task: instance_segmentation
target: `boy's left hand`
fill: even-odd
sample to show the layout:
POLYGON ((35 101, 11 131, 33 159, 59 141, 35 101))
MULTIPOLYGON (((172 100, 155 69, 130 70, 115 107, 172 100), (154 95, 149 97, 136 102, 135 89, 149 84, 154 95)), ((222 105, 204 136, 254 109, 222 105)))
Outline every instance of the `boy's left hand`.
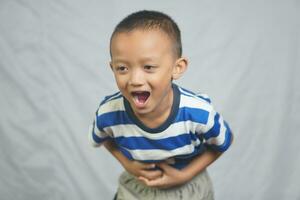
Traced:
POLYGON ((156 165, 161 168, 163 172, 162 176, 158 178, 151 180, 149 180, 144 177, 139 177, 138 179, 141 181, 146 185, 150 187, 152 187, 164 189, 180 185, 188 181, 188 178, 185 173, 175 168, 168 165, 167 163, 163 162, 156 165))

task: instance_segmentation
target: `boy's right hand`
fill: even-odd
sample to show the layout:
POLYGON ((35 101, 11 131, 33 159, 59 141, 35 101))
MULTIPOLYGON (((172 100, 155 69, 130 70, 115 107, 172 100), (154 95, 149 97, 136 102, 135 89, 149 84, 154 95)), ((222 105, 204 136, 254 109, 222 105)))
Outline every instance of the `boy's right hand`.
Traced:
POLYGON ((109 152, 120 162, 125 169, 127 171, 131 174, 137 177, 137 178, 142 177, 147 178, 145 179, 152 180, 161 177, 163 174, 161 170, 157 169, 155 169, 156 165, 153 163, 143 163, 138 161, 130 160, 121 153, 114 142, 112 140, 108 140, 104 142, 104 145, 109 152))
POLYGON ((127 159, 126 161, 122 163, 123 167, 131 174, 139 178, 139 177, 143 177, 149 180, 152 180, 161 177, 163 173, 161 170, 157 169, 155 169, 156 165, 153 163, 144 163, 137 161, 127 159))

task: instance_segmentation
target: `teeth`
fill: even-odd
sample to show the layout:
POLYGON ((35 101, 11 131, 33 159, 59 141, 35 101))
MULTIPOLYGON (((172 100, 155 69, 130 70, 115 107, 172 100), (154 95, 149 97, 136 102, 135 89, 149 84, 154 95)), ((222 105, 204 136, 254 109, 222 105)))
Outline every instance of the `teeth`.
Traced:
POLYGON ((147 100, 150 94, 147 92, 133 92, 132 94, 135 102, 139 104, 144 104, 147 100))
POLYGON ((139 103, 139 100, 138 95, 134 95, 134 100, 139 103))

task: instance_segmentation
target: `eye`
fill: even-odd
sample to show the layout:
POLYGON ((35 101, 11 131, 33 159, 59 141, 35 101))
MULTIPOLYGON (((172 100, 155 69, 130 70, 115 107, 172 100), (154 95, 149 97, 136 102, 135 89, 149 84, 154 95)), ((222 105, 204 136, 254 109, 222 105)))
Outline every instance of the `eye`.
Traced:
POLYGON ((146 65, 145 64, 144 69, 148 71, 152 71, 155 67, 151 65, 146 65))
POLYGON ((120 72, 124 72, 123 73, 129 70, 128 69, 126 66, 119 65, 121 66, 117 66, 115 67, 116 71, 120 72))

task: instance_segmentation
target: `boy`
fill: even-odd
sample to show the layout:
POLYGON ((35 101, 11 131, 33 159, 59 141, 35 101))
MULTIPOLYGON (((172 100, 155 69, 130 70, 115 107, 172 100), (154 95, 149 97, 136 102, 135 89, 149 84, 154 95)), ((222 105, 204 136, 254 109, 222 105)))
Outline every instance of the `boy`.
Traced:
POLYGON ((198 199, 213 199, 213 188, 207 172, 206 167, 216 160, 231 144, 232 134, 227 124, 213 108, 208 97, 201 95, 197 95, 176 85, 172 81, 180 78, 186 69, 188 63, 186 58, 182 57, 180 30, 174 21, 168 16, 160 12, 152 11, 139 11, 128 16, 117 25, 111 37, 110 46, 111 61, 110 65, 120 92, 105 98, 98 108, 93 126, 90 130, 90 139, 96 147, 103 144, 122 165, 126 170, 120 177, 117 199, 198 199))

